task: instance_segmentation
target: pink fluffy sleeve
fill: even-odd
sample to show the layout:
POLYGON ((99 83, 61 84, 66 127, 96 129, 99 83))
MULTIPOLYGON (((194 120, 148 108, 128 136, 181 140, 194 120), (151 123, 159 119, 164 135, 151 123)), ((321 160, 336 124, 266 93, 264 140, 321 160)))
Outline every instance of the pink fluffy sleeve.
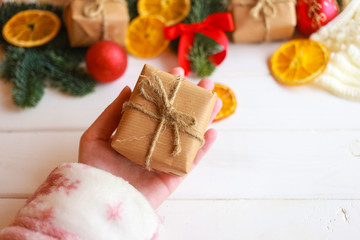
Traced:
POLYGON ((0 240, 28 240, 32 239, 43 240, 95 240, 104 239, 108 240, 117 239, 146 240, 155 239, 159 225, 158 217, 143 195, 124 180, 109 173, 83 164, 73 163, 61 165, 54 170, 45 181, 18 212, 12 224, 0 232, 0 240))

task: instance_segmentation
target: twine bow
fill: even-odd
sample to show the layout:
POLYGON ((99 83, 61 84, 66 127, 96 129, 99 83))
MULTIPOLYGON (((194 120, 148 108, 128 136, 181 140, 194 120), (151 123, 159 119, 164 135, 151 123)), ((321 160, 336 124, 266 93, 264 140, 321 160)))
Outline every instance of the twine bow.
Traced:
MULTIPOLYGON (((83 15, 89 18, 94 18, 98 16, 99 15, 101 15, 102 21, 102 27, 101 40, 104 40, 108 38, 107 36, 106 25, 104 10, 104 5, 107 0, 97 0, 93 1, 89 1, 83 8, 83 15)), ((126 2, 123 0, 112 0, 110 1, 121 2, 126 2)))
POLYGON ((128 107, 140 111, 153 119, 159 121, 159 123, 154 134, 152 141, 145 160, 145 166, 147 170, 151 170, 151 158, 157 142, 164 125, 169 125, 173 129, 174 137, 174 149, 171 156, 176 156, 181 152, 180 135, 180 130, 186 133, 200 141, 202 146, 204 142, 204 138, 196 132, 193 128, 197 123, 196 118, 185 113, 176 110, 173 105, 175 97, 180 87, 181 83, 184 79, 182 76, 177 76, 176 80, 176 84, 170 91, 168 96, 159 77, 155 73, 154 78, 154 82, 150 81, 148 77, 142 75, 143 79, 139 84, 140 94, 147 100, 155 105, 158 109, 158 113, 154 113, 146 109, 140 105, 130 101, 124 103, 124 109, 128 107))
POLYGON ((250 13, 255 19, 259 19, 260 17, 260 13, 261 11, 264 13, 265 17, 271 17, 269 18, 275 17, 277 13, 276 8, 273 3, 272 0, 259 0, 256 5, 252 8, 250 13))

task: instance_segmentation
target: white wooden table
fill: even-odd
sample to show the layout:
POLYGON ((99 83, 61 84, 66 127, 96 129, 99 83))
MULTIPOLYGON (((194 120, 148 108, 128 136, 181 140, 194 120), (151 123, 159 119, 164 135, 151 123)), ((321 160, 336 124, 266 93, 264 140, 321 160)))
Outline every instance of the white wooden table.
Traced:
MULTIPOLYGON (((341 99, 311 85, 289 88, 277 84, 269 74, 266 60, 281 43, 230 45, 227 58, 217 69, 211 78, 232 88, 237 95, 238 107, 234 115, 227 119, 211 125, 219 131, 219 137, 213 148, 175 193, 158 210, 159 215, 164 218, 165 226, 161 233, 160 240, 167 239, 293 239, 360 239, 360 103, 341 99)), ((0 80, 0 229, 9 224, 16 212, 52 169, 61 163, 77 161, 78 143, 82 133, 117 95, 126 84, 133 87, 144 63, 148 63, 166 71, 177 65, 176 56, 169 51, 158 58, 150 60, 136 59, 130 56, 127 71, 121 79, 110 84, 98 85, 94 93, 82 98, 69 97, 55 90, 46 89, 45 96, 35 109, 20 110, 13 105, 9 85, 0 80)), ((194 83, 199 79, 191 78, 194 83)))

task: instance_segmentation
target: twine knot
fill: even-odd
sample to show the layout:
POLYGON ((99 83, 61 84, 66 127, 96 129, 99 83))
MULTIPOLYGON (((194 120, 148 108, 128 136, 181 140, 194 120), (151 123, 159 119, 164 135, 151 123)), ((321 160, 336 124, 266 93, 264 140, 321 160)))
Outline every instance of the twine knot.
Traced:
POLYGON ((204 138, 195 130, 192 128, 198 123, 195 117, 179 111, 175 109, 173 105, 175 97, 180 87, 181 83, 184 79, 182 76, 177 76, 175 86, 170 90, 169 94, 167 94, 159 77, 155 73, 153 82, 147 76, 141 75, 143 78, 139 84, 140 94, 142 96, 157 107, 158 113, 154 113, 146 109, 140 105, 130 101, 124 103, 124 110, 128 107, 137 110, 158 121, 159 123, 154 134, 152 141, 145 160, 145 165, 146 169, 151 170, 151 159, 154 149, 164 125, 168 125, 172 128, 174 135, 174 140, 173 142, 174 148, 171 156, 176 156, 181 152, 180 135, 180 131, 184 132, 200 141, 202 146, 204 142, 204 138))
POLYGON ((275 17, 277 13, 276 9, 272 1, 273 0, 259 0, 256 5, 252 8, 250 13, 255 19, 259 19, 260 17, 260 12, 262 11, 264 13, 265 17, 275 17))
POLYGON ((94 0, 96 1, 92 1, 86 4, 83 9, 83 12, 86 17, 93 18, 97 16, 103 12, 104 8, 104 1, 106 0, 94 0))

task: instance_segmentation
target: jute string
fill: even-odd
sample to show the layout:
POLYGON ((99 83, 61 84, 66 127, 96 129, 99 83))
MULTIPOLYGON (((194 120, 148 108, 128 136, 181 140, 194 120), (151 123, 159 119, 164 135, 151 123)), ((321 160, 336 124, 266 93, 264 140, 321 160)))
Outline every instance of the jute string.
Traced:
MULTIPOLYGON (((84 16, 85 16, 89 18, 94 18, 100 15, 101 15, 101 21, 102 25, 101 40, 105 40, 108 39, 106 25, 106 20, 104 10, 104 5, 107 0, 97 0, 93 1, 90 1, 84 6, 83 11, 84 16)), ((112 0, 110 1, 121 2, 127 2, 124 0, 112 0)))
POLYGON ((204 143, 204 138, 193 128, 197 123, 196 118, 187 114, 176 110, 173 105, 177 93, 184 78, 181 76, 177 76, 175 86, 170 90, 169 94, 166 93, 163 84, 158 75, 154 74, 154 81, 151 81, 147 76, 141 75, 142 79, 140 83, 139 82, 140 95, 157 107, 159 113, 154 113, 146 109, 142 106, 136 103, 129 101, 124 104, 123 109, 129 108, 137 110, 145 114, 155 120, 159 121, 147 154, 145 161, 145 166, 147 170, 151 170, 151 158, 163 127, 167 125, 172 128, 174 135, 173 143, 174 149, 171 156, 177 156, 181 151, 180 131, 184 132, 200 141, 202 146, 204 143))

